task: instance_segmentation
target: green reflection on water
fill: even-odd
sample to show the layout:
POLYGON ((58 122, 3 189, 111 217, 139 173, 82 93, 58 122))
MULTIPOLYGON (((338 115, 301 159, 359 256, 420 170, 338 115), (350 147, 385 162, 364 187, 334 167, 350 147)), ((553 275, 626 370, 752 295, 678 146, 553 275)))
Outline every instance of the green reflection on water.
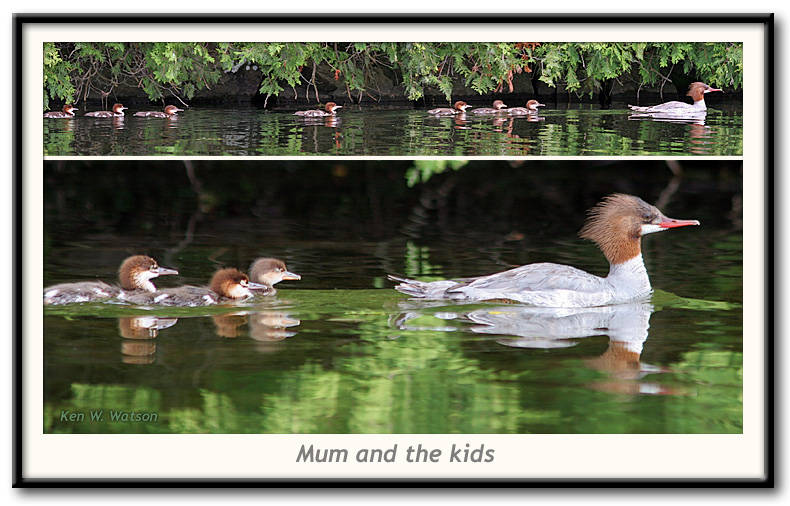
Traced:
POLYGON ((44 121, 44 155, 154 155, 195 156, 199 155, 280 156, 311 154, 381 156, 391 155, 452 156, 568 156, 587 155, 610 156, 659 155, 741 155, 743 151, 742 108, 738 105, 727 106, 724 110, 710 110, 703 124, 677 123, 647 120, 629 120, 625 103, 606 110, 585 106, 571 108, 560 104, 536 117, 496 117, 474 116, 435 118, 420 110, 407 109, 393 110, 349 106, 336 118, 301 119, 290 112, 249 109, 192 108, 173 119, 127 117, 110 119, 77 118, 44 121))
POLYGON ((467 322, 435 317, 447 312, 493 307, 487 304, 430 308, 406 330, 392 324, 407 299, 391 290, 283 290, 275 299, 230 308, 143 310, 119 306, 84 305, 46 309, 48 389, 59 393, 48 396, 44 414, 45 432, 304 433, 494 433, 741 432, 741 403, 742 353, 728 348, 739 336, 739 310, 717 303, 690 304, 688 300, 662 292, 655 296, 662 309, 654 315, 642 359, 664 370, 641 378, 621 377, 616 369, 599 365, 613 353, 605 335, 578 340, 574 347, 558 350, 511 349, 496 343, 497 336, 474 334, 467 322), (182 316, 174 326, 160 330, 155 339, 121 339, 113 317, 132 314, 182 316), (60 422, 63 410, 77 412, 97 409, 158 413, 157 423, 102 421, 60 422), (289 328, 295 335, 262 340, 250 321, 257 314, 284 315, 300 324, 289 328), (202 315, 224 313, 245 313, 232 340, 221 336, 216 320, 202 315), (117 347, 126 344, 155 343, 150 361, 132 362, 117 347), (639 390, 659 384, 665 395, 639 395, 639 390), (693 332, 694 324, 718 320, 714 327, 702 325, 705 334, 693 332), (685 352, 676 353, 678 337, 683 337, 685 352), (84 371, 72 380, 69 376, 74 366, 84 371))

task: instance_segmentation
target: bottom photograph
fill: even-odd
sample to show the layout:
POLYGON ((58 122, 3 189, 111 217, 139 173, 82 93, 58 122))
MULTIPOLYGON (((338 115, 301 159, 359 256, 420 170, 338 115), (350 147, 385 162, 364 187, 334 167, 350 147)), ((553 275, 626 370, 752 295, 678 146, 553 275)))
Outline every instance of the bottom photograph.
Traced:
POLYGON ((742 162, 733 160, 304 160, 241 161, 61 160, 44 162, 43 307, 44 433, 450 434, 743 433, 743 317, 742 162))

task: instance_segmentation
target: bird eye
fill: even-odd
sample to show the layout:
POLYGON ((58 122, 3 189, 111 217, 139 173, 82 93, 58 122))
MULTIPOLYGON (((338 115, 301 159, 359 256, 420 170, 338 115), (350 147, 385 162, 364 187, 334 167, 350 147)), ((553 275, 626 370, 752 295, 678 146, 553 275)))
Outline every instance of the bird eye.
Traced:
POLYGON ((152 264, 150 268, 151 271, 152 269, 152 271, 157 269, 159 267, 155 264, 152 264))

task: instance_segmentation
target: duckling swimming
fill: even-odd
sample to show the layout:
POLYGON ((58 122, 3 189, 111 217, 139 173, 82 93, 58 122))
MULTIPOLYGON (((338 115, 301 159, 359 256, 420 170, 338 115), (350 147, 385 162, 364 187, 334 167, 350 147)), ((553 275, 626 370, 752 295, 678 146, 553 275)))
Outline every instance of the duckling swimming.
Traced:
POLYGON ((143 255, 135 255, 124 260, 119 270, 119 277, 120 287, 100 281, 94 281, 60 284, 49 287, 44 290, 44 305, 53 305, 88 302, 92 302, 116 298, 122 300, 137 293, 154 293, 156 289, 151 280, 162 275, 177 275, 179 271, 159 266, 153 258, 143 255))
POLYGON ((266 286, 250 281, 247 275, 234 268, 225 268, 218 271, 214 274, 208 287, 202 287, 187 285, 179 287, 160 290, 153 293, 138 293, 123 299, 135 305, 154 305, 184 307, 191 307, 206 306, 246 299, 253 296, 252 289, 265 289, 266 286))
POLYGON ((259 283, 265 287, 254 291, 256 295, 273 295, 277 292, 272 285, 284 280, 300 280, 302 276, 288 271, 285 263, 279 259, 271 258, 259 258, 253 262, 250 268, 250 277, 255 283, 259 283))

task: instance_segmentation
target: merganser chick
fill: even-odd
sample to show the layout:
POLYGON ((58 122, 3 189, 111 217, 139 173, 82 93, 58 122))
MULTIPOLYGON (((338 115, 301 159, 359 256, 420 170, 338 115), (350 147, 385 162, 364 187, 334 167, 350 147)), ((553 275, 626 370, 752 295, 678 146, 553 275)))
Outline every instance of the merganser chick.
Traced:
POLYGON ((279 259, 271 258, 259 258, 253 262, 250 268, 250 279, 255 282, 261 284, 264 288, 255 290, 255 294, 264 295, 275 295, 276 291, 273 286, 283 280, 300 280, 302 276, 288 271, 285 263, 279 259))
POLYGON ((319 109, 312 110, 298 111, 294 113, 294 115, 306 117, 314 117, 335 116, 337 110, 344 106, 340 106, 333 102, 327 102, 323 111, 319 109))
POLYGON ((83 116, 90 117, 97 117, 101 118, 114 117, 124 117, 124 110, 128 109, 128 108, 119 103, 113 104, 112 111, 96 111, 87 113, 83 116))
POLYGON ((44 113, 43 118, 74 118, 74 111, 80 110, 69 104, 65 104, 60 111, 52 111, 44 113))
POLYGON ((177 275, 179 271, 159 266, 153 258, 143 255, 135 255, 124 260, 119 270, 119 277, 120 287, 97 281, 58 284, 44 289, 44 305, 51 305, 88 302, 92 302, 116 298, 122 300, 136 293, 152 293, 157 291, 151 280, 161 275, 177 275))
POLYGON ((265 289, 265 286, 250 281, 247 275, 234 268, 226 268, 216 271, 211 280, 209 287, 201 287, 188 285, 179 287, 160 290, 154 293, 142 293, 123 299, 133 304, 142 305, 154 305, 188 307, 206 306, 246 299, 253 296, 252 289, 265 289))
POLYGON ((488 115, 506 112, 502 110, 507 108, 507 104, 504 104, 502 100, 495 100, 492 105, 492 108, 476 108, 469 112, 472 114, 479 115, 488 115))
POLYGON ((679 220, 668 218, 655 207, 634 196, 615 193, 607 197, 590 210, 587 220, 579 233, 581 237, 595 242, 611 264, 608 277, 599 277, 570 266, 551 263, 534 263, 491 275, 465 279, 425 282, 388 276, 392 280, 400 282, 396 290, 416 298, 470 300, 511 300, 541 307, 590 307, 631 302, 649 297, 652 290, 641 252, 641 237, 647 234, 685 226, 701 224, 696 220, 679 220))
POLYGON ((636 117, 651 117, 655 115, 662 116, 686 116, 701 115, 706 113, 706 105, 704 99, 704 94, 712 92, 724 92, 720 89, 716 89, 702 82, 694 82, 690 84, 687 95, 693 99, 693 104, 677 101, 672 101, 653 106, 639 106, 629 105, 629 108, 634 111, 648 114, 640 115, 633 115, 636 117))
POLYGON ((456 101, 451 108, 437 108, 427 111, 427 113, 432 115, 441 116, 461 114, 465 113, 466 109, 472 107, 463 101, 456 101))
POLYGON ((183 112, 184 110, 172 105, 169 105, 164 108, 164 112, 156 111, 139 111, 134 114, 135 117, 143 117, 166 118, 171 118, 176 117, 178 112, 183 112))
POLYGON ((505 111, 511 115, 534 115, 538 114, 538 107, 545 107, 545 104, 540 103, 536 100, 532 99, 526 103, 526 107, 520 107, 510 108, 505 111))

